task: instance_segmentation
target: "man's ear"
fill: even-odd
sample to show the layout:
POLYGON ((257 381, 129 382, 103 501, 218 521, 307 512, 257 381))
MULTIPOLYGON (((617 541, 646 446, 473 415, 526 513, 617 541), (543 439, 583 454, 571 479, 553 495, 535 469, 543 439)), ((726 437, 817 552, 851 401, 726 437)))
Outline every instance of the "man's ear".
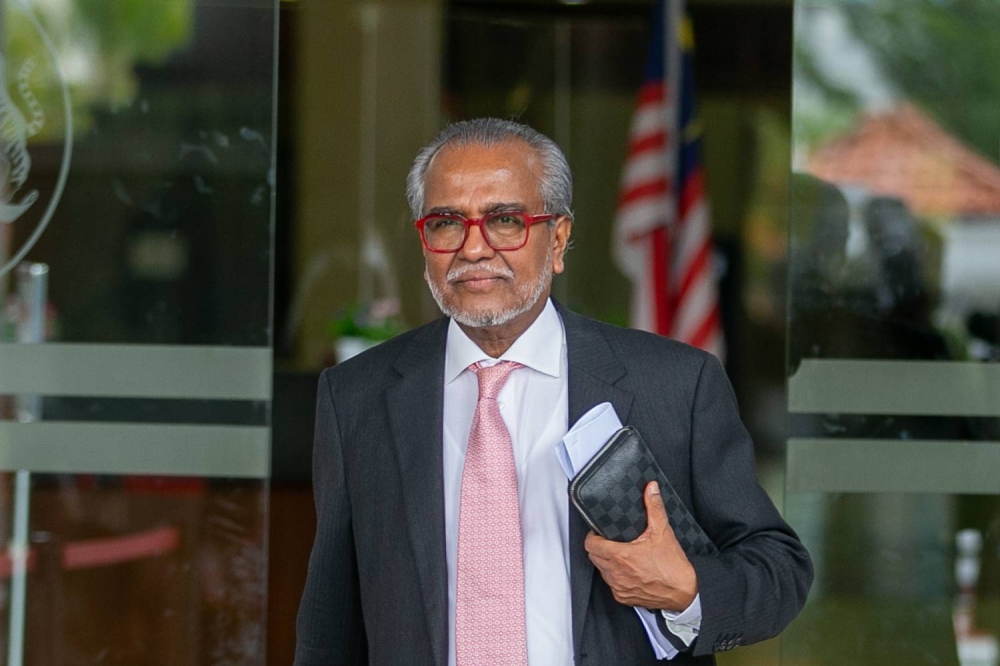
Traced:
POLYGON ((564 255, 568 248, 571 234, 573 221, 571 217, 567 215, 562 215, 556 219, 552 235, 553 249, 553 272, 557 274, 561 273, 565 270, 564 259, 564 255))

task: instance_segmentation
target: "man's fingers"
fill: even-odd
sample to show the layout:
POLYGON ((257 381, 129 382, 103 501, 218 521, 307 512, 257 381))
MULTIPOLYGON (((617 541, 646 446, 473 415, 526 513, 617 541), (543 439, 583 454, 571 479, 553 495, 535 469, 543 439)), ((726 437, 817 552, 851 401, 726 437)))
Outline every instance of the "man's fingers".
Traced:
POLYGON ((621 555, 624 549, 629 545, 608 540, 591 531, 585 539, 584 547, 593 562, 599 560, 606 562, 611 562, 621 555))
POLYGON ((614 543, 600 536, 591 531, 587 536, 584 543, 585 550, 592 556, 607 560, 609 556, 608 550, 614 546, 614 543))
POLYGON ((648 483, 645 489, 644 498, 647 516, 647 524, 646 533, 654 533, 661 532, 669 528, 669 522, 658 484, 655 480, 648 483))

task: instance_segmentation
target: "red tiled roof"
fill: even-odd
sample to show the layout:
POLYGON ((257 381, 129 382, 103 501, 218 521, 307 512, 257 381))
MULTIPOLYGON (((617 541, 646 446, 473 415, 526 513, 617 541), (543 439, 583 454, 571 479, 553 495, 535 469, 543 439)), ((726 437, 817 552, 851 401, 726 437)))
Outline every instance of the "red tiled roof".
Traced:
POLYGON ((1000 167, 967 147, 923 113, 911 105, 902 105, 887 113, 865 115, 855 131, 835 138, 818 148, 809 159, 808 171, 819 178, 836 184, 860 186, 875 193, 899 197, 915 214, 931 216, 1000 216, 1000 167))

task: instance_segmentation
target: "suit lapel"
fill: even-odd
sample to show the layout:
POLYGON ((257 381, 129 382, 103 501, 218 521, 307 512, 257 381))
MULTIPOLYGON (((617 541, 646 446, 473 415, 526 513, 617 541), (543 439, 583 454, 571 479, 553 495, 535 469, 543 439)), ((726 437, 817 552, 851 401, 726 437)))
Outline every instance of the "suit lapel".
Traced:
POLYGON ((446 662, 448 621, 447 616, 447 578, 445 544, 442 429, 443 415, 443 375, 447 320, 443 319, 424 328, 414 337, 394 364, 401 378, 388 389, 386 396, 394 443, 401 474, 401 492, 404 497, 407 527, 418 571, 421 594, 436 664, 443 666, 446 662))
MULTIPOLYGON (((593 407, 602 402, 611 402, 623 424, 628 422, 633 397, 631 393, 614 385, 626 375, 626 369, 611 348, 603 334, 593 322, 556 304, 566 329, 568 362, 568 417, 570 426, 593 407)), ((589 529, 584 520, 570 503, 569 514, 572 624, 574 653, 580 654, 586 611, 595 570, 584 548, 584 541, 589 529)))

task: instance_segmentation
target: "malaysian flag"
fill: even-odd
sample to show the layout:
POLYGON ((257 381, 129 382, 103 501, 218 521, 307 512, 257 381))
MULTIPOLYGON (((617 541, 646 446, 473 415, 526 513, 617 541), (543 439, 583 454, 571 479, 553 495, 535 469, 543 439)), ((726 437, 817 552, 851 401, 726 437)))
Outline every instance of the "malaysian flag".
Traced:
POLYGON ((660 1, 657 6, 644 82, 641 88, 629 138, 628 156, 623 170, 614 234, 614 258, 619 268, 633 283, 631 326, 668 336, 714 353, 721 358, 724 352, 709 214, 701 156, 701 128, 696 115, 693 74, 693 34, 681 0, 660 1))

